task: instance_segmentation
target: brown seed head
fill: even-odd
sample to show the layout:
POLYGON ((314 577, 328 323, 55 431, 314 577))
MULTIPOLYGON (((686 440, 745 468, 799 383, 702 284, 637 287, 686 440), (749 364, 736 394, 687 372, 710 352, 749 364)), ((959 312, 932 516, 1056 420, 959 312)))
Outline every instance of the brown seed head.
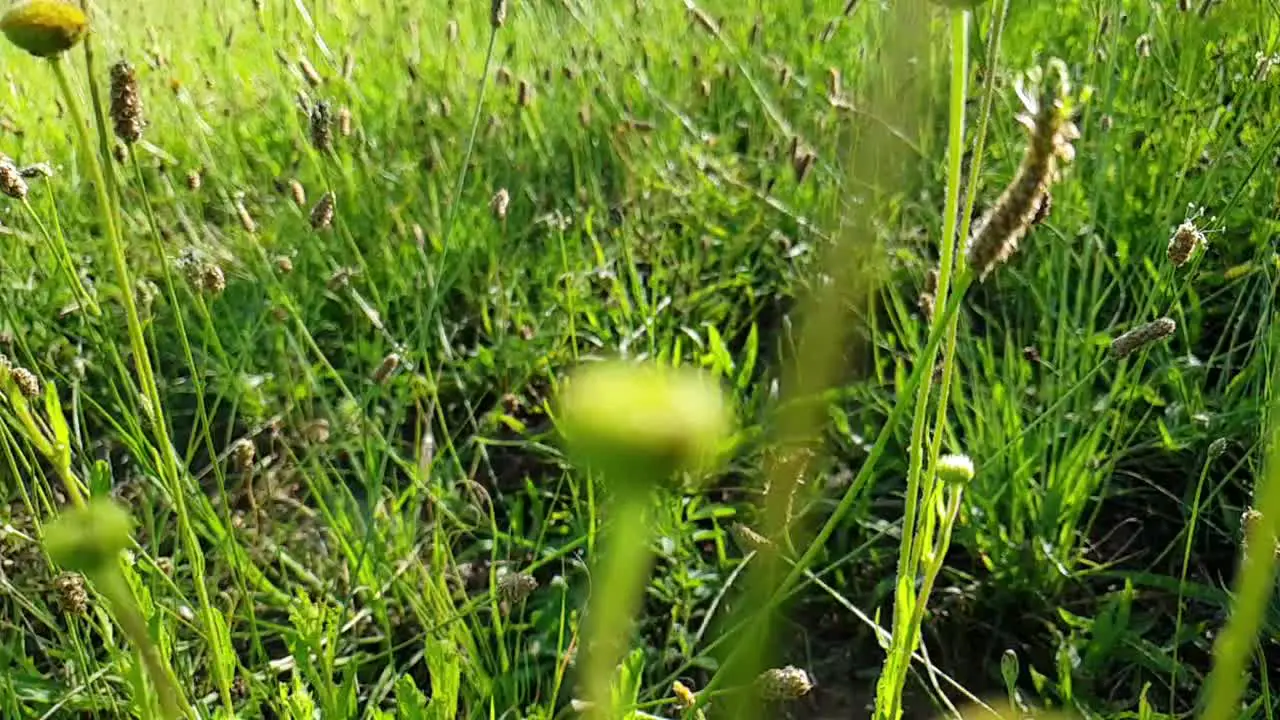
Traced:
POLYGON ((376 384, 383 384, 396 370, 400 366, 402 359, 399 354, 394 352, 387 355, 381 362, 375 372, 373 378, 376 384))
POLYGON ((214 263, 208 263, 203 267, 200 278, 200 287, 207 293, 213 296, 221 295, 225 291, 226 285, 225 276, 221 267, 214 263))
POLYGON ((198 169, 193 169, 187 172, 186 183, 189 190, 196 191, 202 187, 202 172, 198 169))
POLYGON ((308 84, 313 88, 317 87, 323 83, 323 78, 313 65, 306 57, 301 57, 298 63, 299 70, 308 84))
POLYGON ((41 392, 40 382, 33 372, 23 367, 14 367, 10 372, 10 377, 14 384, 22 395, 29 399, 34 399, 39 397, 41 392))
POLYGON ((491 200, 490 206, 495 218, 501 221, 507 218, 510 202, 510 196, 507 188, 501 188, 495 194, 491 200))
POLYGON ((49 163, 41 162, 21 167, 19 170, 20 175, 26 180, 49 178, 55 174, 52 166, 49 163))
POLYGON ((504 26, 507 18, 508 10, 508 0, 492 0, 490 20, 492 28, 497 29, 504 26))
POLYGON ((330 192, 326 192, 312 210, 310 214, 310 221, 313 229, 320 230, 330 229, 336 213, 336 199, 334 193, 330 192))
POLYGON ((340 108, 337 117, 337 123, 339 128, 339 132, 342 137, 349 137, 353 131, 353 118, 351 110, 345 106, 340 108))
POLYGON ((256 233, 257 225, 251 214, 249 212, 242 199, 236 199, 235 204, 235 210, 243 228, 246 232, 251 234, 256 233))
POLYGON ((1135 352, 1171 336, 1176 330, 1176 322, 1170 318, 1164 317, 1155 321, 1142 325, 1127 332, 1114 339, 1110 347, 1111 355, 1117 359, 1123 358, 1135 352))
POLYGON ((767 670, 760 674, 756 681, 757 688, 763 697, 770 700, 788 700, 797 699, 806 695, 812 690, 813 684, 807 672, 802 669, 792 666, 767 670))
POLYGON ((1195 253, 1205 242, 1205 235, 1190 221, 1185 221, 1178 227, 1168 243, 1167 256, 1171 263, 1176 267, 1180 267, 1187 263, 1195 253))
POLYGON ((312 107, 310 115, 310 134, 313 147, 324 154, 332 151, 332 133, 333 118, 330 103, 326 101, 319 101, 312 107))
POLYGON ((19 170, 11 164, 6 162, 0 162, 0 192, 14 199, 22 200, 26 198, 28 193, 28 185, 19 170))
POLYGON ((840 69, 831 66, 828 70, 828 95, 831 97, 841 97, 843 88, 842 83, 842 75, 840 69))
POLYGON ((144 126, 141 101, 135 69, 128 61, 122 60, 112 65, 110 72, 111 84, 110 112, 116 136, 126 144, 134 144, 141 139, 144 126))
POLYGON ((307 198, 305 188, 297 179, 292 179, 289 184, 291 196, 293 200, 298 207, 305 207, 307 203, 307 198))
POLYGON ((927 323, 932 323, 936 309, 936 297, 933 293, 923 292, 918 297, 917 304, 922 316, 927 323))
POLYGON ((1139 58, 1146 58, 1150 57, 1152 50, 1152 37, 1148 34, 1144 34, 1139 36, 1135 43, 1135 50, 1139 58))
POLYGON ((82 616, 87 613, 89 605, 89 596, 86 589, 83 576, 78 573, 70 572, 63 572, 54 581, 54 585, 58 598, 59 605, 65 614, 73 616, 82 616))
POLYGON ((256 449, 253 441, 247 438, 241 438, 234 443, 231 449, 230 456, 236 468, 242 472, 247 472, 252 469, 256 453, 256 449))
POLYGON ((1057 178, 1058 162, 1068 162, 1075 156, 1072 141, 1078 138, 1078 132, 1067 116, 1067 104, 1070 92, 1066 66, 1062 61, 1053 58, 1044 69, 1033 75, 1032 89, 1039 84, 1039 95, 1033 95, 1028 88, 1018 87, 1026 112, 1017 119, 1029 129, 1030 137, 1019 171, 995 204, 975 223, 967 254, 967 261, 979 280, 983 280, 1017 250, 1018 243, 1031 227, 1038 214, 1042 212, 1050 186, 1057 178))
POLYGON ((767 548, 771 546, 770 541, 762 535, 744 524, 740 523, 736 523, 729 528, 735 540, 743 550, 752 551, 759 551, 767 548))
POLYGON ((932 268, 926 273, 922 289, 922 293, 936 294, 940 279, 940 270, 937 268, 932 268))
POLYGON ((537 580, 531 575, 525 573, 507 572, 498 578, 498 596, 504 603, 515 604, 521 602, 534 592, 538 586, 537 580))

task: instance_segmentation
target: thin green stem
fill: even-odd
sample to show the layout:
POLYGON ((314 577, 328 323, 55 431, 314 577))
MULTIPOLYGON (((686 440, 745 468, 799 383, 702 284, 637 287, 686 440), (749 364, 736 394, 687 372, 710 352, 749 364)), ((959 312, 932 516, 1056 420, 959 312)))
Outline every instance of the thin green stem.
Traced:
POLYGON ((56 237, 52 234, 31 205, 28 199, 22 198, 22 204, 44 239, 64 275, 68 284, 76 295, 80 306, 96 317, 101 314, 101 309, 86 290, 81 279, 75 270, 74 262, 61 236, 56 237))
POLYGON ((99 590, 110 602, 117 622, 126 636, 139 652, 147 671, 156 687, 164 716, 170 720, 198 717, 184 695, 179 689, 171 670, 161 656, 147 629, 147 623, 139 608, 131 590, 117 567, 111 566, 93 574, 92 578, 99 590))
MULTIPOLYGON (((1184 595, 1192 548, 1200 515, 1202 492, 1215 456, 1215 451, 1211 448, 1200 472, 1189 512, 1184 549, 1178 586, 1177 608, 1175 620, 1174 638, 1180 637, 1184 613, 1184 595)), ((1170 680, 1169 708, 1171 712, 1175 706, 1180 666, 1178 662, 1180 645, 1175 643, 1171 652, 1173 669, 1170 680)))
MULTIPOLYGON (((925 568, 920 590, 913 604, 908 625, 909 636, 901 645, 908 648, 898 672, 893 679, 897 690, 891 695, 890 717, 899 717, 902 712, 902 693, 907 675, 907 667, 918 643, 919 630, 922 624, 928 601, 937 578, 945 564, 945 558, 950 546, 952 530, 961 508, 962 490, 955 490, 949 500, 938 531, 936 547, 932 548, 925 568)), ((891 638, 891 643, 897 646, 897 638, 891 638)), ((926 541, 931 538, 921 538, 926 541)))
MULTIPOLYGON (((176 327, 184 355, 196 392, 197 414, 207 428, 211 426, 205 399, 205 388, 202 374, 197 367, 180 307, 171 271, 165 257, 165 251, 159 227, 136 153, 129 147, 129 154, 135 173, 158 256, 163 272, 166 293, 175 310, 174 315, 176 327)), ((227 710, 234 711, 234 703, 231 693, 231 681, 219 669, 214 672, 221 702, 227 710)), ((199 582, 207 627, 212 632, 219 626, 211 619, 211 610, 203 582, 199 582)), ((216 457, 217 453, 210 435, 206 429, 204 436, 210 457, 216 457)), ((241 579, 241 590, 245 590, 241 579)), ((191 535, 194 545, 194 531, 191 535)), ((240 564, 232 564, 233 569, 240 564)), ((241 578, 238 572, 236 577, 241 578)))
MULTIPOLYGON (((919 507, 922 497, 930 494, 930 477, 924 471, 925 435, 937 349, 926 347, 917 362, 929 371, 922 378, 916 394, 909 452, 909 462, 904 513, 897 571, 892 644, 882 671, 882 686, 877 690, 876 717, 896 720, 901 715, 900 697, 905 678, 905 666, 913 649, 915 633, 909 625, 914 610, 915 578, 922 549, 916 541, 919 507)), ((957 224, 959 214, 964 136, 964 118, 968 57, 968 11, 955 10, 952 17, 952 62, 948 178, 937 293, 938 298, 948 298, 955 259, 957 224)), ((935 332, 943 326, 943 317, 936 313, 930 328, 935 332)), ((948 364, 942 371, 944 385, 952 373, 948 364)), ((954 333, 948 332, 949 346, 954 353, 954 333)), ((941 435, 941 428, 935 427, 933 446, 941 435)))
MULTIPOLYGON (((1213 667, 1206 683, 1202 720, 1233 720, 1240 716, 1240 702, 1249 680, 1249 665, 1274 587, 1276 559, 1275 545, 1280 523, 1280 403, 1273 399, 1269 430, 1266 466, 1255 491, 1256 508, 1262 515, 1261 521, 1252 523, 1247 529, 1247 547, 1244 559, 1235 581, 1236 588, 1227 624, 1215 642, 1213 667)), ((1269 394, 1274 395, 1274 380, 1269 394)))
POLYGON ((152 397, 155 388, 148 352, 137 311, 131 278, 113 205, 108 192, 108 186, 96 153, 84 113, 67 76, 64 64, 59 56, 55 56, 50 61, 80 143, 95 191, 103 224, 111 249, 112 260, 120 287, 120 294, 125 308, 131 347, 134 354, 135 369, 145 397, 153 403, 152 412, 159 412, 158 397, 152 397))
POLYGON ((593 589, 587 619, 584 694, 591 707, 589 720, 613 720, 612 681, 615 668, 623 657, 630 636, 627 630, 640 605, 650 563, 647 494, 628 489, 622 491, 610 505, 611 523, 606 532, 602 562, 592 582, 593 589))
MULTIPOLYGON (((60 57, 55 56, 50 61, 84 154, 95 190, 125 313, 136 372, 156 440, 156 449, 162 474, 167 481, 186 555, 191 566, 206 631, 213 643, 212 634, 218 631, 204 573, 204 558, 191 519, 182 480, 183 474, 177 463, 176 452, 171 441, 137 305, 116 208, 111 199, 102 167, 94 150, 89 127, 60 57)), ((215 680, 221 688, 229 683, 222 675, 222 666, 213 662, 215 680)))

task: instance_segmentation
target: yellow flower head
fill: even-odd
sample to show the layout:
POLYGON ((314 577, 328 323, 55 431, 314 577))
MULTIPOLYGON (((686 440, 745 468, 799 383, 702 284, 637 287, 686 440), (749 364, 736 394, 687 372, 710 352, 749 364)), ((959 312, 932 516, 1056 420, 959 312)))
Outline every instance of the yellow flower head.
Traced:
POLYGON ((583 366, 575 373, 559 398, 559 423, 572 458, 581 465, 600 471, 613 482, 669 483, 682 471, 699 472, 710 468, 721 445, 732 431, 732 417, 728 402, 717 382, 697 371, 689 369, 672 370, 653 364, 610 361, 583 366))
POLYGON ((88 29, 88 19, 81 9, 63 0, 26 0, 13 6, 0 19, 0 28, 10 41, 20 48, 37 57, 53 57, 74 47, 84 36, 88 29))
POLYGON ((133 521, 129 513, 113 501, 105 498, 90 500, 86 506, 65 510, 45 528, 44 544, 50 558, 67 570, 85 573, 92 573, 106 568, 130 545, 133 521))

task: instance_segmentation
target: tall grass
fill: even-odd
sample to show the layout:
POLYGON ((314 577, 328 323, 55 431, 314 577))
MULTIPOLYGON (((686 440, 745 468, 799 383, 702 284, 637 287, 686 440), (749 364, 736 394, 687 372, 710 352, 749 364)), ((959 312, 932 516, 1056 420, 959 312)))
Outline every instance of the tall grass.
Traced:
MULTIPOLYGON (((95 7, 89 45, 52 62, 8 54, 6 154, 57 166, 4 219, 12 241, 0 250, 0 331, 8 331, 0 436, 10 508, 3 518, 4 716, 177 717, 773 717, 776 703, 811 702, 837 716, 952 716, 993 689, 1008 644, 1029 668, 1007 676, 1012 701, 1112 717, 1182 713, 1203 693, 1203 718, 1273 712, 1266 656, 1279 490, 1258 409, 1270 405, 1274 262, 1264 238, 1275 190, 1263 171, 1276 143, 1262 62, 1278 40, 1273 15, 1212 6, 1184 11, 1109 1, 1062 8, 1051 20, 1004 0, 965 10, 915 1, 881 7, 827 0, 792 8, 724 3, 509 3, 500 23, 490 3, 389 9, 331 1, 95 7), (656 473, 590 473, 562 449, 556 401, 573 366, 615 355, 657 366, 695 366, 721 382, 741 420, 708 487, 634 492, 656 473), (1083 131, 1078 158, 1053 185, 1053 207, 1001 269, 973 265, 1028 143, 1013 83, 1038 66, 1048 86, 1068 75, 1093 101, 1063 109, 1083 131), (117 563, 77 566, 85 551, 43 553, 50 520, 110 494, 137 522, 117 563), (119 58, 136 66, 148 125, 140 141, 115 146, 102 83, 119 58), (1120 333, 1164 316, 1177 321, 1174 336, 1120 359, 1107 354, 1120 333), (1235 589, 1222 592, 1206 567, 1236 552, 1241 505, 1256 511, 1235 589), (1210 243, 1186 266, 1165 259, 1170 232, 1189 217, 1210 243), (1129 500, 1175 511, 1113 550, 1129 500), (937 280, 917 307, 921 277, 935 267, 937 280), (1212 648, 1203 635, 1227 618, 1212 648)), ((640 417, 641 401, 626 401, 592 426, 640 417)), ((648 426, 668 430, 689 418, 678 407, 648 426)))

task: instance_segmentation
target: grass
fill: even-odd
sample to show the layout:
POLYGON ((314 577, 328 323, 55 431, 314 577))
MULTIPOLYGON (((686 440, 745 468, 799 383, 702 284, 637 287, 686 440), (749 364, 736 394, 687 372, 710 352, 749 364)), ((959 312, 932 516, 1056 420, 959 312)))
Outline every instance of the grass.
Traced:
POLYGON ((949 717, 978 699, 1100 718, 1274 718, 1279 609, 1268 559, 1279 513, 1272 436, 1276 274, 1279 11, 1274 2, 1158 4, 1103 0, 1067 5, 989 2, 967 15, 924 3, 512 2, 496 30, 486 2, 375 6, 344 0, 177 4, 151 1, 93 8, 92 78, 80 46, 62 58, 69 103, 48 65, 4 43, 0 149, 20 167, 49 162, 24 201, 0 199, 0 353, 37 375, 41 393, 27 398, 12 379, 0 408, 0 714, 4 717, 174 717, 147 642, 199 717, 572 717, 595 633, 626 649, 619 667, 594 668, 632 716, 687 717, 949 717), (579 362, 612 355, 699 367, 721 379, 739 420, 720 469, 699 488, 633 496, 566 457, 556 430, 556 399, 579 362), (1027 148, 1014 82, 1055 56, 1066 63, 1081 137, 1053 192, 1052 209, 1006 264, 979 283, 965 261, 940 276, 931 320, 917 303, 928 273, 999 199, 1027 148), (114 496, 138 523, 121 562, 79 576, 44 552, 45 527, 83 496, 114 496), (617 587, 600 587, 622 507, 643 507, 653 563, 630 626, 594 629, 583 612, 617 587), (102 116, 109 65, 124 58, 136 67, 147 124, 141 141, 119 157, 102 116), (1119 360, 1108 351, 1115 336, 1163 316, 1177 322, 1174 336, 1119 360), (762 699, 755 677, 791 665, 814 684, 801 699, 762 699), (1208 245, 1180 268, 1165 257, 1174 228, 1190 218, 1208 245), (934 479, 945 454, 970 456, 977 474, 960 488, 934 479), (321 102, 332 118, 327 152, 312 137, 321 102), (139 641, 122 596, 146 619, 147 641, 139 641), (313 207, 331 191, 332 223, 313 221, 313 207), (684 704, 677 680, 704 706, 684 704))

